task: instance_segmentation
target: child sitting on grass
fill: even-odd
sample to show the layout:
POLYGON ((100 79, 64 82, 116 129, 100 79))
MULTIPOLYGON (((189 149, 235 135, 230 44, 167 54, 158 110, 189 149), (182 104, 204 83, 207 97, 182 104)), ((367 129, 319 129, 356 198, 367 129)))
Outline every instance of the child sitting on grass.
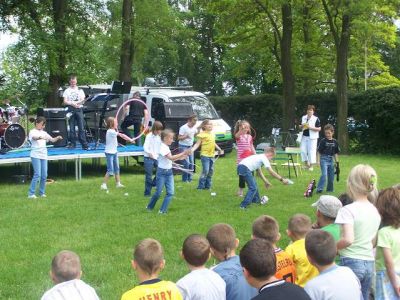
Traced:
POLYGON ((278 279, 283 279, 288 282, 295 283, 296 275, 296 269, 294 263, 287 253, 277 246, 276 244, 280 239, 279 226, 277 221, 273 217, 266 215, 262 215, 256 219, 253 223, 252 228, 252 238, 259 238, 264 239, 268 241, 272 244, 276 258, 276 270, 275 277, 278 279))
POLYGON ((375 300, 392 299, 400 300, 400 213, 400 189, 391 187, 383 190, 379 194, 376 205, 379 212, 382 218, 382 223, 383 227, 378 231, 378 237, 376 257, 376 289, 375 300))
POLYGON ((181 300, 182 297, 176 285, 172 282, 159 279, 159 274, 165 265, 163 250, 161 244, 156 240, 148 238, 138 243, 135 247, 133 254, 132 267, 135 271, 140 282, 140 284, 123 294, 121 300, 131 300, 154 299, 168 299, 181 300))
POLYGON ((292 242, 285 250, 292 259, 296 267, 296 279, 295 283, 303 288, 308 281, 318 275, 318 271, 315 267, 311 265, 307 257, 305 246, 305 237, 307 233, 311 230, 311 219, 307 216, 303 214, 294 214, 289 220, 288 226, 287 233, 292 242))
POLYGON ((226 284, 226 300, 237 300, 250 299, 256 295, 257 295, 257 290, 249 285, 245 280, 239 258, 235 253, 239 243, 234 230, 229 224, 220 223, 212 226, 209 230, 206 237, 210 244, 212 255, 216 258, 219 263, 212 269, 222 277, 226 284))
MULTIPOLYGON (((258 289, 259 294, 251 300, 286 300, 290 299, 303 300, 310 300, 310 299, 306 292, 300 287, 294 284, 287 282, 282 279, 277 279, 274 275, 276 272, 276 258, 273 247, 267 240, 261 239, 254 239, 246 243, 240 252, 240 262, 243 267, 243 274, 249 284, 258 289)), ((241 298, 245 300, 250 298, 241 298)))
POLYGON ((338 266, 334 262, 337 250, 335 241, 333 237, 330 233, 323 230, 316 229, 311 231, 306 235, 305 244, 307 254, 309 261, 319 270, 319 275, 307 282, 305 289, 311 298, 313 300, 343 300, 352 299, 357 300, 362 298, 361 291, 361 287, 358 279, 352 271, 352 270, 346 267, 338 266))
POLYGON ((215 272, 208 269, 205 265, 210 257, 210 245, 208 241, 204 236, 197 234, 192 234, 186 238, 183 244, 181 255, 190 270, 190 273, 186 275, 176 283, 182 295, 184 300, 222 300, 226 299, 226 291, 225 289, 226 285, 223 279, 215 272))
POLYGON ((56 285, 45 293, 40 300, 52 300, 56 299, 73 300, 79 299, 92 300, 100 300, 94 289, 80 279, 82 274, 80 259, 76 253, 66 250, 62 250, 52 260, 50 275, 52 280, 56 285))

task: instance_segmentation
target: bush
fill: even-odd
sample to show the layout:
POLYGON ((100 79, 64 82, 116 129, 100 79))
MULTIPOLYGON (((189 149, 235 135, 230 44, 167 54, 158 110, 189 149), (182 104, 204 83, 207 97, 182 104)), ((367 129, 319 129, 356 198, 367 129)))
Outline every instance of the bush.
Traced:
MULTIPOLYGON (((385 89, 377 89, 355 94, 349 94, 349 115, 348 124, 351 150, 358 152, 400 154, 400 136, 397 132, 400 128, 400 88, 387 88, 385 89)), ((256 143, 270 136, 273 127, 282 127, 282 96, 274 94, 265 94, 263 95, 254 95, 223 97, 210 97, 210 99, 223 118, 232 128, 237 120, 244 119, 249 120, 256 132, 256 143)), ((316 93, 308 95, 298 95, 296 110, 297 120, 294 120, 294 124, 299 124, 301 116, 305 114, 306 106, 310 104, 316 105, 316 115, 320 118, 322 126, 328 123, 335 123, 337 110, 335 93, 316 93)))

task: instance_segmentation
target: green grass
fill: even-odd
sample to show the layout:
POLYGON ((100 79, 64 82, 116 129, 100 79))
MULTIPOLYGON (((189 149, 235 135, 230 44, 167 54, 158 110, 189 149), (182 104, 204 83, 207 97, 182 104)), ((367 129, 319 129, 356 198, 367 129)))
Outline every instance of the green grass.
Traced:
MULTIPOLYGON (((196 180, 190 184, 183 184, 179 176, 175 176, 175 194, 167 215, 158 215, 157 210, 151 213, 144 210, 149 198, 143 197, 144 176, 139 166, 122 168, 121 178, 126 189, 116 189, 110 180, 110 193, 106 194, 99 189, 104 173, 104 167, 92 170, 88 160, 83 169, 83 181, 75 182, 72 164, 68 165, 68 173, 60 172, 56 164, 51 163, 49 177, 55 179, 55 183, 47 185, 47 199, 27 200, 28 185, 16 185, 5 180, 14 171, 14 167, 0 167, 2 178, 1 186, 0 241, 0 299, 38 299, 52 284, 48 274, 52 257, 61 249, 69 249, 77 252, 81 257, 83 268, 83 279, 94 287, 102 299, 120 299, 122 294, 138 282, 130 266, 133 246, 141 239, 151 237, 158 239, 165 248, 166 267, 161 274, 162 278, 175 281, 188 272, 179 255, 181 245, 185 237, 192 233, 205 234, 213 223, 225 222, 231 224, 235 229, 242 245, 250 238, 252 221, 261 214, 270 214, 280 222, 282 238, 279 246, 284 247, 289 243, 285 232, 288 218, 295 213, 302 212, 314 218, 314 212, 310 205, 317 199, 316 195, 311 199, 304 198, 303 193, 310 179, 319 179, 319 169, 305 173, 295 180, 295 185, 284 186, 277 180, 271 179, 273 186, 269 191, 265 191, 260 183, 261 194, 267 194, 271 201, 265 206, 252 206, 246 212, 238 209, 241 199, 235 195, 238 181, 235 170, 235 153, 217 160, 212 191, 218 194, 212 198, 209 191, 196 191, 198 174, 194 175, 196 180)), ((341 157, 341 181, 335 184, 335 195, 345 190, 345 179, 351 167, 359 163, 368 163, 377 170, 379 181, 379 187, 384 188, 398 182, 399 157, 381 156, 354 155, 341 157)), ((280 172, 285 176, 288 170, 281 168, 280 172)), ((157 204, 156 209, 160 207, 162 199, 157 204)))

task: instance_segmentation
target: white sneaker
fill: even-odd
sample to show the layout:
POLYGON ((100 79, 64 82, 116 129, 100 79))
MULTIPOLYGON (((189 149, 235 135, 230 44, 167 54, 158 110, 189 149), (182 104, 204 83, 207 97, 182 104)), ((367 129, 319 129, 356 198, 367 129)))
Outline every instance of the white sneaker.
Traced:
POLYGON ((307 170, 312 171, 314 170, 313 167, 311 167, 307 170))
POLYGON ((31 199, 36 199, 37 197, 37 196, 33 194, 34 195, 29 195, 28 198, 31 199))
POLYGON ((116 184, 116 188, 124 188, 125 186, 119 182, 119 183, 116 184))
POLYGON ((104 182, 102 185, 101 183, 100 189, 103 190, 108 190, 107 186, 104 182))
POLYGON ((46 194, 42 194, 41 196, 40 194, 40 197, 45 198, 47 197, 46 194))
POLYGON ((269 200, 269 198, 265 195, 261 197, 260 202, 261 205, 265 205, 269 200))

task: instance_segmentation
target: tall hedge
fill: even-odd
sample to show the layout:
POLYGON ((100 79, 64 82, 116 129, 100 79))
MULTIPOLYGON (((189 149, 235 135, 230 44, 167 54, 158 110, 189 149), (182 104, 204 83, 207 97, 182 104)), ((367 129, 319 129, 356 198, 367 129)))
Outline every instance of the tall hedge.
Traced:
MULTIPOLYGON (((365 92, 349 95, 349 117, 353 117, 357 122, 349 126, 352 151, 372 153, 387 153, 400 154, 400 88, 386 88, 370 90, 365 92)), ((236 121, 240 119, 246 119, 250 121, 257 134, 257 142, 269 136, 273 127, 280 127, 282 119, 282 96, 274 94, 266 94, 262 95, 254 95, 223 97, 209 97, 218 111, 220 111, 224 120, 233 127, 236 121)), ((317 93, 309 95, 297 95, 297 119, 293 123, 298 125, 301 116, 305 114, 306 106, 310 104, 316 105, 316 114, 320 119, 323 125, 336 122, 336 93, 317 93)))

